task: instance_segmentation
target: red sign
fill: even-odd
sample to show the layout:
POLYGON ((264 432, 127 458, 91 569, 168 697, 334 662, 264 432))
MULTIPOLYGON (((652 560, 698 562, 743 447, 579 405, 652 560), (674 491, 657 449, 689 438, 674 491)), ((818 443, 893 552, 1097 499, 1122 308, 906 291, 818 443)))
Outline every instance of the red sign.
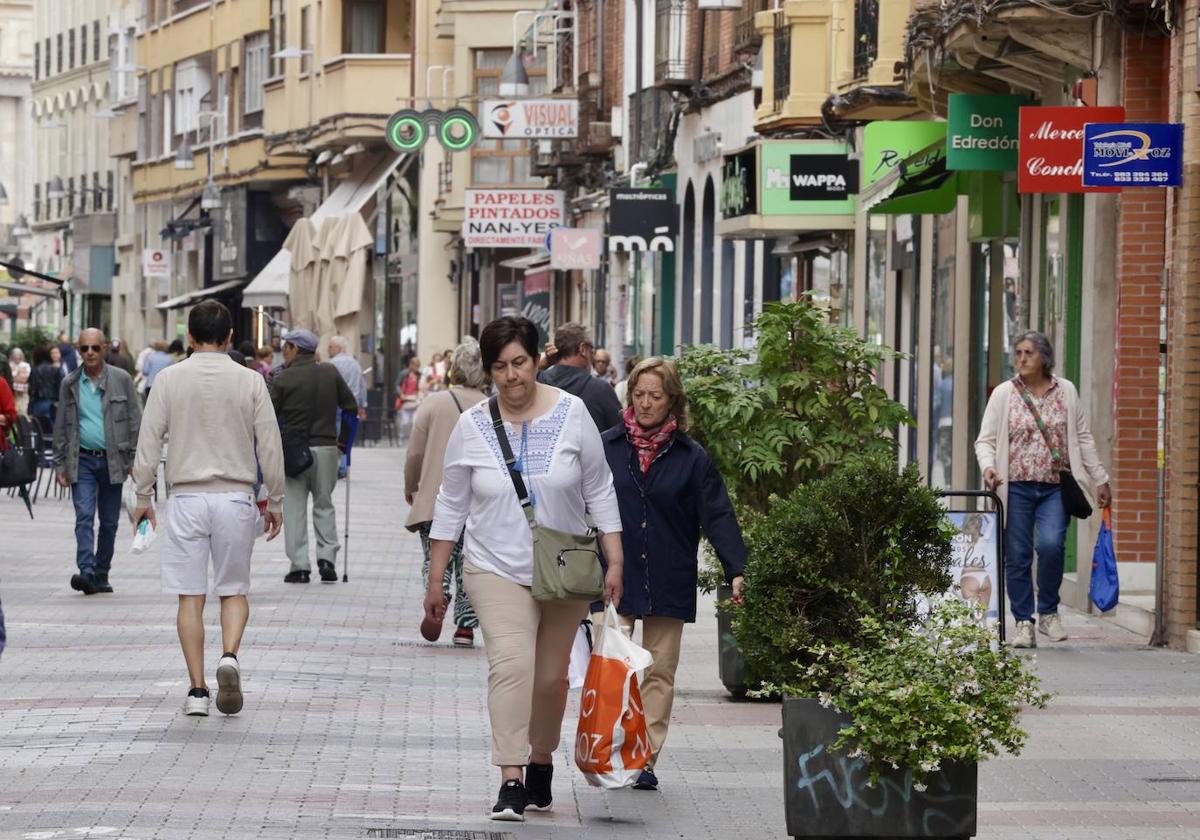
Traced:
POLYGON ((1119 106, 1101 107, 1047 107, 1032 106, 1019 108, 1019 149, 1018 190, 1022 193, 1058 193, 1113 192, 1111 188, 1084 188, 1082 183, 1083 167, 1083 140, 1084 126, 1089 123, 1123 122, 1125 118, 1124 108, 1119 106))

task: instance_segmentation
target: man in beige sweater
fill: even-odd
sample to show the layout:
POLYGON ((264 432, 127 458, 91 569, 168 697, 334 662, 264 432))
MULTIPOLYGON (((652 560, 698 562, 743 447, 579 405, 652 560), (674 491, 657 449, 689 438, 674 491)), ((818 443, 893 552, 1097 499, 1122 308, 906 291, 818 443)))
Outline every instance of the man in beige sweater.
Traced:
POLYGON ((158 527, 151 501, 165 436, 170 436, 165 475, 170 492, 159 537, 162 590, 179 598, 177 627, 192 686, 185 703, 186 715, 208 715, 209 693, 205 679, 203 610, 208 590, 208 565, 211 557, 214 593, 220 598, 224 653, 217 665, 217 710, 236 715, 243 703, 237 654, 247 621, 251 554, 260 523, 255 491, 260 466, 268 498, 264 519, 269 541, 280 532, 284 481, 282 449, 276 416, 262 375, 236 363, 225 354, 232 336, 231 316, 225 306, 213 300, 196 305, 188 317, 188 338, 194 355, 160 373, 146 405, 134 468, 138 508, 134 515, 135 527, 144 519, 158 527))

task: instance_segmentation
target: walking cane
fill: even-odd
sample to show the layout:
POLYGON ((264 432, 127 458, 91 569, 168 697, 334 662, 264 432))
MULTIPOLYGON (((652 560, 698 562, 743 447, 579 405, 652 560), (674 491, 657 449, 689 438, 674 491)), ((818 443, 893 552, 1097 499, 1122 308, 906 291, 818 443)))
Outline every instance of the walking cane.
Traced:
POLYGON ((343 583, 348 582, 348 568, 350 521, 350 491, 351 471, 348 465, 346 476, 345 509, 344 552, 345 551, 343 563, 343 583))

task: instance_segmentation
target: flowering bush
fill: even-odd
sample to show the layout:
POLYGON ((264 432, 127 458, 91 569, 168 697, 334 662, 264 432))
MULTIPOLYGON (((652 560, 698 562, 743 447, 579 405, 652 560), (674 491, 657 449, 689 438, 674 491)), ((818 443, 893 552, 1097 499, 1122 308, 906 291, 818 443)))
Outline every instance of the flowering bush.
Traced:
POLYGON ((918 790, 922 790, 925 779, 948 761, 976 763, 1002 751, 1019 755, 1028 735, 1018 724, 1022 705, 1044 708, 1049 698, 1023 659, 1007 646, 996 645, 995 632, 980 625, 972 607, 953 597, 935 597, 927 615, 914 625, 882 621, 870 613, 860 617, 861 637, 857 644, 816 645, 808 649, 814 660, 796 683, 764 689, 817 698, 821 704, 851 718, 832 747, 868 764, 873 784, 884 769, 910 768, 918 790))

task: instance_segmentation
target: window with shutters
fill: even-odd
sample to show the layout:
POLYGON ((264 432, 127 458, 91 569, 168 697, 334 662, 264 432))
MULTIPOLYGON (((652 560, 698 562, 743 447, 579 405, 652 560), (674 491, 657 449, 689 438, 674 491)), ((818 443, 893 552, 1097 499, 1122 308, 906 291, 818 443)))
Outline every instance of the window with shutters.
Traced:
POLYGON ((85 66, 88 62, 87 58, 88 50, 88 37, 87 25, 85 24, 80 27, 80 65, 85 66))
POLYGON ((57 56, 56 63, 56 72, 60 74, 63 70, 64 49, 63 51, 63 33, 58 33, 56 37, 56 52, 57 56))
POLYGON ((286 38, 286 0, 271 0, 270 7, 270 29, 269 33, 270 53, 269 65, 271 78, 284 75, 285 60, 273 57, 287 47, 286 38))
POLYGON ((75 45, 75 29, 68 30, 68 69, 73 69, 75 66, 75 58, 76 54, 75 45))
POLYGON ((101 60, 101 47, 100 20, 93 21, 93 60, 97 61, 101 60))
POLYGON ((176 136, 196 131, 201 127, 198 115, 201 110, 208 110, 200 103, 210 101, 211 83, 210 61, 211 52, 176 63, 173 75, 175 94, 176 136))
POLYGON ((51 46, 51 39, 48 37, 44 39, 43 53, 44 59, 43 78, 50 76, 52 71, 51 66, 52 55, 51 46))
POLYGON ((386 3, 382 0, 343 0, 343 52, 349 54, 381 54, 386 52, 385 44, 386 24, 386 3))

